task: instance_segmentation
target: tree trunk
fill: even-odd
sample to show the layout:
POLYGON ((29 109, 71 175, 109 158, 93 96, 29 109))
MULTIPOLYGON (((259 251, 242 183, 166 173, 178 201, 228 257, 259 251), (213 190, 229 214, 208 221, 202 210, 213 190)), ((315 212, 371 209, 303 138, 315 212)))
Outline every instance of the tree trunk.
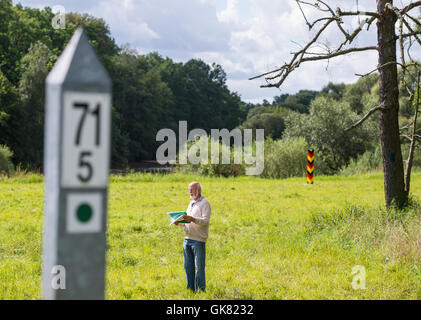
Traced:
MULTIPOLYGON (((397 65, 393 63, 379 69, 380 99, 380 103, 385 109, 380 112, 379 119, 380 136, 382 148, 382 153, 384 172, 384 185, 386 206, 388 207, 394 203, 399 207, 404 206, 407 202, 408 195, 405 191, 403 163, 401 149, 398 120, 399 108, 399 99, 397 69, 397 65)), ((379 59, 379 67, 389 62, 396 61, 396 45, 395 30, 396 14, 392 11, 385 8, 386 3, 393 3, 393 0, 377 0, 378 13, 382 17, 377 21, 378 37, 379 59)))

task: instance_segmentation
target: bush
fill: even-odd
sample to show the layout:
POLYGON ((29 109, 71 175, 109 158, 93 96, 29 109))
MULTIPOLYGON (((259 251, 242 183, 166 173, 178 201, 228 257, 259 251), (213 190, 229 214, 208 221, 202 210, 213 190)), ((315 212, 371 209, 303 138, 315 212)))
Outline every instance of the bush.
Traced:
POLYGON ((11 157, 13 156, 13 152, 6 146, 4 145, 0 145, 0 174, 5 174, 9 175, 13 172, 14 168, 13 164, 11 161, 11 157))
POLYGON ((348 165, 340 169, 339 175, 343 175, 347 176, 360 174, 381 169, 382 167, 382 158, 381 149, 379 145, 375 150, 371 150, 367 151, 356 159, 351 159, 348 165))
POLYGON ((265 166, 261 176, 267 178, 286 178, 294 176, 304 176, 306 171, 307 155, 307 143, 303 137, 297 137, 293 138, 286 138, 279 140, 273 140, 270 138, 265 139, 265 160, 264 164, 265 166))
MULTIPOLYGON (((361 155, 356 159, 351 159, 348 165, 340 169, 339 175, 343 175, 347 176, 361 174, 366 173, 372 171, 380 170, 382 167, 382 158, 381 149, 380 145, 374 150, 370 150, 361 155)), ((416 148, 414 152, 413 162, 412 165, 412 169, 421 168, 421 148, 416 148)), ((403 160, 406 161, 409 151, 409 144, 401 144, 403 160)))
MULTIPOLYGON (((211 162, 212 146, 210 137, 208 137, 208 156, 207 163, 203 163, 193 164, 189 162, 189 160, 187 164, 177 164, 177 171, 185 173, 194 173, 206 176, 221 176, 225 177, 234 176, 234 177, 244 175, 245 173, 245 169, 244 158, 241 164, 234 164, 234 148, 224 145, 219 141, 219 160, 217 164, 212 164, 211 162), (230 164, 222 164, 222 150, 229 148, 230 156, 230 164)), ((187 145, 188 154, 192 150, 191 148, 195 145, 199 146, 200 141, 193 142, 189 141, 187 145)))

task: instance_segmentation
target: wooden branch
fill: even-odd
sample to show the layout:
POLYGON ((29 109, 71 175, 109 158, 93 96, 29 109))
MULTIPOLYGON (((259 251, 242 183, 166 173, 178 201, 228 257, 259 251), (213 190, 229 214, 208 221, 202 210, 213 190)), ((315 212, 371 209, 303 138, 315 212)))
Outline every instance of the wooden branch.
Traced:
POLYGON ((395 64, 400 66, 403 68, 407 68, 410 66, 418 65, 419 64, 415 61, 412 62, 408 64, 404 65, 401 63, 397 61, 390 61, 378 67, 367 73, 363 74, 354 74, 361 77, 363 77, 367 76, 382 68, 391 64, 395 64))
POLYGON ((421 26, 421 23, 416 19, 407 13, 404 14, 404 15, 411 19, 413 22, 419 26, 421 26))
POLYGON ((386 109, 382 103, 381 105, 371 108, 366 115, 357 122, 350 127, 344 130, 346 131, 346 132, 357 127, 363 123, 366 120, 375 112, 379 110, 383 111, 386 110, 386 109))
POLYGON ((289 64, 285 63, 282 67, 259 75, 248 79, 251 80, 256 79, 258 78, 281 71, 281 75, 282 74, 286 67, 293 64, 298 57, 299 55, 303 55, 312 44, 314 44, 323 32, 333 21, 333 19, 329 19, 321 28, 309 43, 301 50, 294 54, 294 55, 289 64))
POLYGON ((351 44, 356 37, 361 31, 365 24, 368 24, 367 31, 370 26, 380 15, 374 12, 350 11, 342 11, 339 9, 335 12, 324 0, 316 0, 312 3, 304 0, 295 0, 308 26, 311 30, 317 23, 324 22, 315 35, 305 46, 298 51, 294 53, 290 61, 275 69, 250 78, 248 80, 252 80, 264 77, 267 83, 259 87, 280 87, 287 77, 304 62, 323 60, 327 60, 354 52, 373 50, 378 50, 378 46, 357 47, 343 49, 349 44, 351 44), (317 42, 321 35, 332 22, 336 23, 340 31, 344 34, 345 38, 343 42, 333 51, 327 50, 327 53, 316 53, 311 50, 317 42), (342 16, 347 16, 360 15, 362 14, 366 15, 370 18, 365 19, 362 24, 350 34, 343 29, 342 25, 342 16), (310 23, 305 14, 302 5, 306 5, 311 6, 324 13, 330 13, 330 16, 324 16, 310 23), (272 81, 277 78, 279 82, 273 83, 272 81))
MULTIPOLYGON (((308 25, 310 30, 311 30, 312 26, 308 21, 303 10, 301 6, 300 1, 296 0, 298 6, 305 20, 307 25, 308 25)), ((313 25, 318 21, 316 19, 316 21, 313 25)))
POLYGON ((370 19, 365 20, 365 23, 360 25, 349 37, 348 40, 350 44, 362 29, 363 25, 367 23, 370 26, 372 22, 376 19, 375 17, 371 17, 370 19))
POLYGON ((420 92, 420 81, 421 73, 419 70, 418 74, 417 89, 417 97, 415 115, 414 117, 412 130, 411 135, 411 139, 409 151, 408 158, 406 162, 405 183, 405 191, 409 193, 410 183, 410 178, 413 160, 415 147, 416 143, 416 129, 419 106, 419 102, 420 98, 419 96, 420 92))
MULTIPOLYGON (((412 138, 408 135, 400 135, 400 137, 405 138, 410 142, 412 142, 412 138)), ((414 135, 414 139, 419 142, 421 142, 421 136, 416 135, 415 137, 414 135)), ((417 148, 421 147, 421 144, 416 144, 414 147, 414 151, 417 148)), ((404 162, 406 162, 405 160, 404 162)))
MULTIPOLYGON (((297 52, 294 57, 290 63, 285 63, 282 67, 272 71, 253 77, 248 80, 256 79, 276 72, 280 72, 271 77, 267 77, 266 80, 272 80, 281 77, 281 80, 275 84, 269 83, 266 85, 262 85, 261 87, 279 87, 285 80, 288 75, 294 70, 299 67, 301 63, 310 61, 329 60, 329 59, 354 52, 366 51, 371 50, 378 50, 378 46, 368 46, 370 47, 351 48, 333 52, 329 54, 322 54, 318 56, 303 57, 296 61, 297 52)), ((303 56, 307 52, 302 52, 298 52, 303 56)))
POLYGON ((320 54, 320 56, 311 57, 307 57, 302 59, 301 62, 313 61, 320 60, 325 60, 333 58, 339 56, 348 54, 354 52, 366 51, 373 50, 378 50, 378 46, 369 46, 365 47, 359 47, 340 50, 336 50, 329 54, 320 54))
POLYGON ((319 22, 324 20, 331 19, 336 20, 337 25, 340 30, 344 35, 347 39, 350 35, 345 31, 341 25, 342 22, 340 17, 337 17, 334 12, 327 4, 320 0, 315 0, 318 2, 312 3, 307 2, 300 0, 296 0, 296 1, 305 20, 310 30, 319 22), (331 16, 330 17, 326 17, 320 18, 316 20, 312 23, 310 24, 303 10, 302 9, 301 4, 304 4, 312 6, 323 12, 330 12, 331 16), (323 9, 319 6, 318 1, 326 7, 326 9, 323 9))
POLYGON ((329 11, 328 7, 327 9, 323 9, 318 5, 318 1, 319 2, 325 5, 326 7, 326 4, 321 1, 316 0, 316 2, 314 3, 312 3, 300 0, 296 0, 297 3, 299 3, 307 5, 312 6, 317 9, 323 12, 329 12, 329 11))
POLYGON ((407 28, 410 32, 411 33, 413 33, 413 35, 416 40, 421 47, 421 41, 414 31, 409 24, 404 18, 403 21, 403 22, 407 28))
MULTIPOLYGON (((421 30, 419 31, 415 31, 408 33, 400 35, 403 37, 401 38, 403 38, 415 36, 421 34, 421 30)), ((396 36, 396 38, 399 38, 399 36, 396 36)))
POLYGON ((400 128, 399 127, 399 132, 405 131, 404 130, 409 128, 409 124, 408 124, 404 126, 400 128))
POLYGON ((409 95, 411 101, 414 94, 407 82, 405 78, 407 68, 404 51, 404 46, 403 29, 404 19, 402 14, 399 13, 401 12, 397 12, 397 14, 399 18, 399 46, 400 50, 401 62, 404 67, 402 69, 402 83, 407 91, 409 95))
POLYGON ((409 39, 409 43, 406 49, 408 57, 411 61, 415 61, 414 60, 411 55, 410 50, 411 49, 414 42, 412 38, 410 36, 409 39))
POLYGON ((382 17, 376 12, 360 11, 341 11, 341 10, 339 7, 336 11, 337 15, 340 16, 351 16, 362 15, 369 16, 379 19, 382 17))
MULTIPOLYGON (((385 7, 391 10, 396 14, 399 19, 398 36, 395 37, 396 40, 399 40, 399 44, 400 54, 401 63, 395 62, 389 62, 384 65, 379 67, 375 70, 366 74, 367 75, 391 63, 395 64, 399 64, 402 68, 402 83, 409 95, 409 99, 412 100, 414 93, 410 86, 408 84, 405 77, 406 75, 407 69, 409 65, 413 65, 413 62, 407 65, 405 57, 405 47, 404 42, 403 25, 405 24, 410 31, 412 31, 408 23, 404 18, 400 11, 390 3, 387 3, 385 7)), ((412 35, 416 36, 416 33, 412 32, 406 36, 412 35)), ((410 46, 412 46, 412 41, 410 41, 410 46)), ((409 51, 408 56, 410 57, 409 51)))
POLYGON ((402 9, 401 8, 400 12, 402 15, 405 14, 411 10, 416 7, 421 6, 421 1, 417 1, 412 3, 411 3, 402 9))

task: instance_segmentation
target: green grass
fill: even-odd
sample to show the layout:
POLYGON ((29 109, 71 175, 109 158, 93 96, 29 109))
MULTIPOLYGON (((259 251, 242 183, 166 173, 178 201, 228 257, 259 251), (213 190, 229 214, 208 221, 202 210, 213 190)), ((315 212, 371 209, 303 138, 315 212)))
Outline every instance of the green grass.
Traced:
MULTIPOLYGON (((404 211, 384 210, 383 176, 378 173, 347 177, 315 177, 315 185, 306 185, 304 179, 269 180, 252 177, 228 178, 211 178, 177 174, 164 176, 145 174, 111 177, 109 190, 107 271, 106 276, 106 299, 421 299, 421 232, 420 207, 416 204, 404 211), (212 212, 206 263, 207 293, 193 294, 185 289, 182 249, 183 234, 181 228, 169 227, 165 212, 185 209, 189 201, 188 182, 199 179, 203 188, 203 195, 211 202, 212 212), (366 271, 366 290, 352 289, 352 268, 357 265, 364 266, 366 271)), ((43 201, 43 179, 39 174, 0 180, 0 299, 41 299, 41 256, 43 201)), ((421 194, 421 172, 412 175, 411 192, 416 201, 421 194)))

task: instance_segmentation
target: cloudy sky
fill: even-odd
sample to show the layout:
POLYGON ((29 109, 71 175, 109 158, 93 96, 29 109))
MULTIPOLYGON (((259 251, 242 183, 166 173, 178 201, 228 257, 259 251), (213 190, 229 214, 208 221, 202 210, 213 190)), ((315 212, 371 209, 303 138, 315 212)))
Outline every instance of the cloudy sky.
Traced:
MULTIPOLYGON (((53 8, 58 5, 62 6, 66 12, 75 11, 81 13, 87 13, 104 19, 110 27, 111 34, 118 45, 127 44, 142 54, 155 51, 176 61, 184 62, 192 58, 199 58, 210 64, 214 62, 219 63, 227 73, 227 84, 230 89, 240 94, 243 100, 249 102, 260 102, 264 99, 271 101, 273 96, 285 93, 294 93, 302 89, 319 90, 330 81, 350 83, 358 80, 354 73, 363 73, 374 69, 377 65, 375 52, 371 51, 356 53, 328 61, 304 64, 290 76, 280 89, 259 87, 265 81, 261 80, 247 80, 251 77, 278 67, 291 58, 291 52, 298 50, 314 35, 314 31, 310 32, 305 24, 301 11, 294 0, 98 0, 94 1, 78 0, 45 1, 35 0, 13 0, 14 5, 19 2, 24 6, 42 8, 46 6, 53 8)), ((357 9, 357 3, 360 10, 375 11, 375 0, 328 0, 334 9, 340 4, 343 9, 357 9)), ((353 45, 357 46, 376 45, 376 28, 373 24, 369 31, 364 31, 353 45)), ((334 26, 326 31, 326 36, 322 38, 322 43, 333 47, 343 39, 334 26)), ((350 30, 359 25, 359 17, 353 17, 344 21, 344 28, 350 30)), ((311 21, 321 15, 313 7, 303 8, 311 21)), ((411 2, 406 0, 395 0, 395 5, 400 6, 411 2)))

